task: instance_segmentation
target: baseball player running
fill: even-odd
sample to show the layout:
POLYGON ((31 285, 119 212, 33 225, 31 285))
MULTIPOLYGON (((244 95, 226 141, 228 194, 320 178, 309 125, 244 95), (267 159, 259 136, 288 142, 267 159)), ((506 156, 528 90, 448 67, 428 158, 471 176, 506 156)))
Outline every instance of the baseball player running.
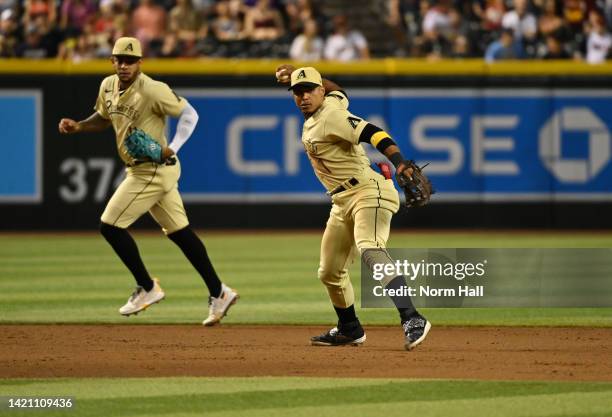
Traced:
MULTIPOLYGON (((370 168, 369 160, 360 144, 369 143, 385 155, 395 165, 397 180, 409 178, 421 170, 411 161, 406 161, 395 143, 384 130, 348 112, 349 101, 347 94, 336 84, 323 78, 315 68, 307 67, 295 69, 290 65, 281 65, 276 72, 277 81, 284 84, 289 83, 295 103, 304 115, 302 141, 315 173, 326 189, 332 200, 332 207, 322 240, 318 273, 319 278, 325 286, 338 317, 338 325, 323 334, 311 338, 311 344, 320 346, 361 345, 366 339, 366 335, 356 315, 354 305, 354 292, 348 273, 348 267, 352 260, 355 247, 360 251, 367 265, 392 262, 385 248, 389 234, 392 215, 399 209, 399 196, 392 182, 370 168)), ((405 348, 410 351, 425 339, 431 327, 430 322, 416 311, 410 297, 391 297, 398 310, 405 336, 405 348)), ((388 289, 398 289, 406 285, 404 276, 388 276, 383 282, 388 289)), ((428 196, 418 206, 426 203, 428 196)))
POLYGON ((116 74, 105 78, 101 83, 94 113, 87 119, 80 121, 64 118, 59 123, 59 132, 65 134, 102 131, 112 125, 116 135, 116 143, 119 155, 126 166, 127 176, 114 193, 101 216, 100 231, 135 278, 137 285, 136 289, 119 311, 124 316, 135 314, 164 299, 165 295, 157 278, 151 278, 141 259, 136 243, 126 229, 140 217, 148 211, 160 226, 165 234, 179 247, 204 280, 209 292, 209 315, 202 323, 209 327, 219 322, 238 298, 238 293, 221 282, 215 271, 202 242, 190 227, 177 184, 180 176, 180 163, 176 154, 194 131, 198 118, 197 112, 185 99, 176 95, 167 84, 154 80, 141 72, 140 67, 142 55, 140 42, 134 38, 124 37, 117 40, 113 48, 111 60, 116 74), (177 130, 169 146, 165 135, 166 116, 179 117, 177 130))

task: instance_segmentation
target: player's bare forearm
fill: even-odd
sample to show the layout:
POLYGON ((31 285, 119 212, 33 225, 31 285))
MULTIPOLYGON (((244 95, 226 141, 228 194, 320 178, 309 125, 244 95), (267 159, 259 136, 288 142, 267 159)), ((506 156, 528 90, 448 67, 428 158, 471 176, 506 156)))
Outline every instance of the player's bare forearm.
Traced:
POLYGON ((324 78, 322 79, 324 90, 325 88, 325 93, 329 93, 329 92, 342 90, 342 87, 341 87, 333 81, 324 78))
POLYGON ((105 130, 111 125, 111 121, 103 118, 99 113, 95 112, 91 116, 84 120, 78 122, 68 118, 61 119, 59 126, 60 133, 65 134, 72 134, 84 132, 99 132, 105 130))
POLYGON ((99 113, 95 112, 91 116, 86 119, 79 122, 78 123, 81 132, 99 132, 104 130, 111 126, 111 121, 102 117, 99 113))
MULTIPOLYGON (((400 154, 401 155, 399 147, 396 145, 391 145, 386 148, 383 152, 384 156, 385 155, 392 163, 393 161, 392 155, 396 154, 400 154)), ((396 171, 398 174, 403 172, 406 168, 406 166, 402 163, 401 163, 397 166, 396 171)), ((412 173, 412 169, 408 167, 408 172, 406 173, 410 176, 412 173)))
POLYGON ((383 151, 384 156, 388 158, 392 155, 401 151, 397 145, 392 145, 388 147, 383 151))

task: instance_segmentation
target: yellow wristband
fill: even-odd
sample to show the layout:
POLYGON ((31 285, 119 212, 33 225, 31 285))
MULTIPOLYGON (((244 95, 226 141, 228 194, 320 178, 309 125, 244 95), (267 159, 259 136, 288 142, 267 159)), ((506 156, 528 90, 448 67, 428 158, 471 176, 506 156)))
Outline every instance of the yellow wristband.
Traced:
POLYGON ((375 148, 383 139, 387 138, 390 138, 389 134, 384 131, 379 131, 372 135, 370 142, 375 148))

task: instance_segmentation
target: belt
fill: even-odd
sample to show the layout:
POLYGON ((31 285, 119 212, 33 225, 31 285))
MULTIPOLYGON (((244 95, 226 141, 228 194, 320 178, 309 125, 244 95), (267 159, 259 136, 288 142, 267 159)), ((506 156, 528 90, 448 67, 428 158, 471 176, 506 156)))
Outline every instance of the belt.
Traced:
POLYGON ((346 181, 345 181, 341 184, 332 190, 327 192, 327 195, 332 196, 339 193, 347 190, 359 184, 359 181, 355 178, 353 177, 346 181))
MULTIPOLYGON (((159 165, 163 165, 170 166, 174 165, 177 163, 177 159, 173 156, 160 163, 159 165)), ((152 161, 142 160, 136 160, 131 164, 126 164, 126 166, 130 168, 133 167, 140 165, 144 163, 156 163, 152 161)))

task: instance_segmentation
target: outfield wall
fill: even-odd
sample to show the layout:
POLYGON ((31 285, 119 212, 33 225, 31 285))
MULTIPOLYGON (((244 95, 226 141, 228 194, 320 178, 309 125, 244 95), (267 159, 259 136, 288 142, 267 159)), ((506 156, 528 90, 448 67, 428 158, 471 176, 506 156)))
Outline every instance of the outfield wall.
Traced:
MULTIPOLYGON (((438 191, 430 208, 406 211, 394 219, 396 227, 527 228, 610 228, 612 223, 605 214, 612 206, 612 166, 611 162, 612 87, 612 65, 590 66, 580 64, 524 62, 487 65, 480 61, 438 62, 383 60, 354 65, 321 64, 322 72, 345 87, 351 100, 351 111, 389 130, 407 155, 421 162, 431 162, 427 170, 438 191)), ((200 113, 200 124, 180 154, 183 170, 180 186, 193 224, 199 227, 273 228, 323 226, 330 204, 313 174, 300 142, 301 117, 286 90, 276 85, 273 74, 277 61, 145 61, 143 71, 169 83, 178 93, 187 97, 200 113)), ((60 136, 56 129, 60 117, 84 118, 91 114, 101 78, 112 69, 108 61, 76 64, 48 61, 28 63, 6 60, 0 66, 0 113, 4 154, 0 187, 0 228, 5 229, 94 229, 105 203, 123 174, 123 168, 115 153, 113 131, 87 136, 60 136)), ((376 151, 370 153, 373 160, 381 160, 376 151)), ((153 225, 150 221, 142 221, 143 228, 153 225)))

